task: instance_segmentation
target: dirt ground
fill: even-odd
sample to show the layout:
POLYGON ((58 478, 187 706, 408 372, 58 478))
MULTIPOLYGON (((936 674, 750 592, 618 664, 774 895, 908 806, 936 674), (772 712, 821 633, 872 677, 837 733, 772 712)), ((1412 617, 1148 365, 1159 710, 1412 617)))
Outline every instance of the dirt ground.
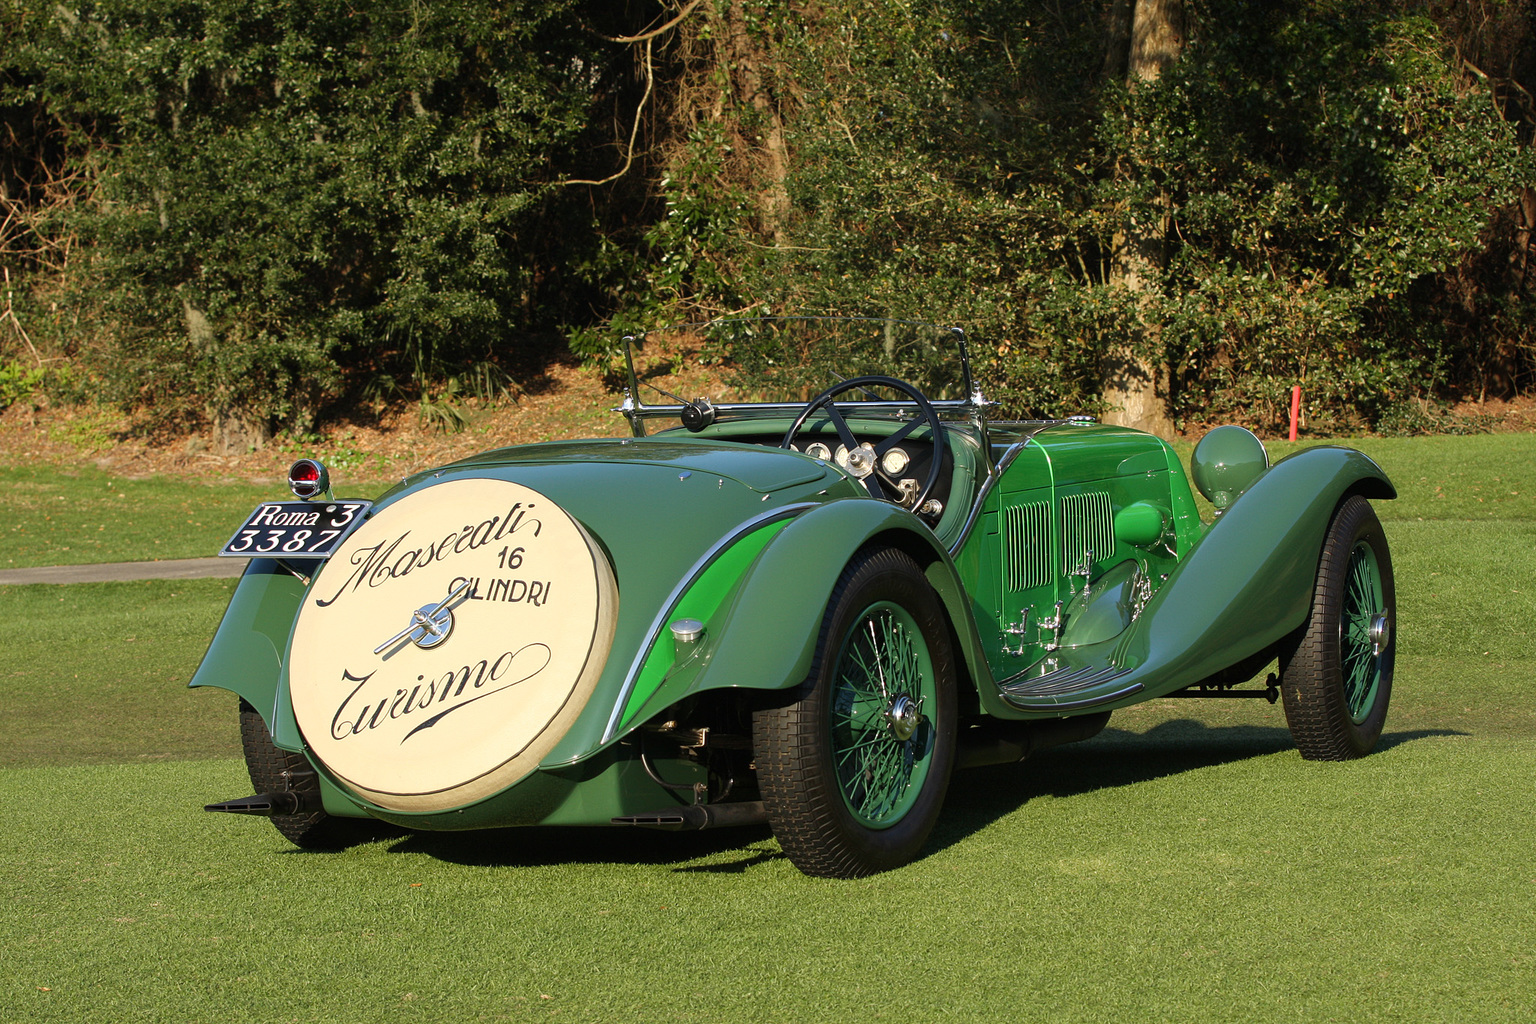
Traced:
POLYGON ((413 404, 375 414, 367 410, 320 424, 315 437, 299 442, 281 435, 259 450, 237 453, 215 453, 210 428, 174 436, 145 434, 128 415, 107 409, 53 408, 44 403, 18 403, 0 414, 0 457, 12 464, 41 461, 53 465, 88 464, 125 477, 180 475, 202 480, 239 479, 262 483, 280 481, 295 458, 313 455, 332 465, 334 478, 338 464, 362 477, 393 478, 495 447, 580 436, 622 436, 628 432, 623 419, 611 410, 620 397, 606 389, 602 373, 569 362, 550 365, 534 387, 516 401, 485 407, 465 406, 469 422, 465 429, 452 433, 422 423, 413 404))
MULTIPOLYGON (((628 430, 620 415, 611 411, 621 398, 601 371, 566 360, 550 364, 516 401, 489 407, 466 407, 469 423, 462 431, 448 432, 422 423, 413 404, 374 415, 368 409, 321 424, 314 437, 301 442, 281 436, 259 450, 232 454, 213 452, 210 428, 174 436, 144 434, 130 416, 113 410, 51 407, 44 402, 19 402, 0 414, 0 457, 13 465, 36 461, 59 466, 85 464, 128 477, 176 475, 207 481, 238 479, 264 483, 280 481, 295 458, 314 455, 331 465, 334 478, 343 473, 362 479, 392 479, 495 447, 576 437, 623 436, 628 430)), ((1536 396, 1522 396, 1516 400, 1460 403, 1450 413, 1464 422, 1479 422, 1496 431, 1536 431, 1536 396)))

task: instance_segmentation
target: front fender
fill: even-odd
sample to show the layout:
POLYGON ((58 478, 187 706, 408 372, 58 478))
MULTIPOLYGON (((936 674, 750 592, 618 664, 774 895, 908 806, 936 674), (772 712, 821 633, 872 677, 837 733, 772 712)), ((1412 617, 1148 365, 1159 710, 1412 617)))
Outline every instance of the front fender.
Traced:
MULTIPOLYGON (((612 739, 686 696, 707 690, 729 688, 783 690, 800 684, 809 672, 828 599, 851 555, 875 538, 908 551, 925 567, 960 637, 974 639, 975 629, 952 563, 936 537, 903 509, 884 503, 851 497, 826 503, 798 516, 771 539, 742 575, 695 650, 675 651, 670 636, 663 634, 653 643, 647 662, 660 658, 668 662, 661 671, 641 672, 638 678, 661 677, 647 692, 631 692, 625 713, 607 738, 612 739)), ((962 642, 958 655, 974 668, 980 644, 962 642)))
POLYGON ((1309 613, 1322 546, 1337 506, 1350 493, 1378 499, 1395 499, 1396 491, 1384 472, 1362 452, 1331 445, 1298 452, 1271 467, 1217 519, 1150 601, 1120 647, 1117 662, 1136 671, 1126 682, 1139 677, 1152 692, 1168 692, 1203 679, 1266 649, 1305 623, 1309 613))

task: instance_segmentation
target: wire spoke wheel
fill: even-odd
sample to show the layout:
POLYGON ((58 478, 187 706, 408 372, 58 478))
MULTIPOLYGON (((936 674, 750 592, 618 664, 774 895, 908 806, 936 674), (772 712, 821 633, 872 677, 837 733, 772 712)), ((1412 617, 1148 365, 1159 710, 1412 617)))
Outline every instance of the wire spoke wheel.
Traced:
POLYGON ((1351 554, 1341 627, 1341 643, 1343 683, 1352 722, 1359 725, 1368 714, 1381 677, 1380 664, 1381 645, 1378 636, 1380 618, 1384 612, 1379 564, 1370 545, 1362 541, 1356 544, 1351 554))
POLYGON ((901 550, 875 548, 859 552, 844 571, 829 600, 809 677, 787 704, 757 711, 752 724, 759 785, 774 833, 790 859, 809 875, 855 877, 899 866, 916 857, 937 819, 953 764, 957 718, 954 672, 948 627, 940 602, 917 564, 901 550))
POLYGON ((1299 750, 1307 759, 1338 760, 1363 756, 1374 748, 1383 728, 1389 702, 1395 654, 1395 596, 1390 553, 1381 525, 1366 499, 1354 495, 1339 505, 1323 544, 1309 621, 1283 647, 1281 688, 1287 720, 1299 750))
POLYGON ((883 828, 900 820, 912 806, 932 765, 933 729, 923 710, 936 706, 937 694, 931 657, 918 625, 907 611, 889 602, 882 602, 866 610, 848 636, 839 659, 830 720, 831 742, 840 791, 851 814, 866 827, 883 828))

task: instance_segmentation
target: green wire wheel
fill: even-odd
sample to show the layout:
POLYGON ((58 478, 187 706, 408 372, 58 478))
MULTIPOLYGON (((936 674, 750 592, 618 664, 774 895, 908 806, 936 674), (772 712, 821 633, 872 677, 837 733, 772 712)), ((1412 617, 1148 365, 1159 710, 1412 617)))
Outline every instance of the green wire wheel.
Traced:
POLYGON ((933 765, 935 731, 930 716, 938 700, 931 653, 916 621, 904 607, 882 600, 862 612, 846 635, 833 678, 831 741, 838 784, 847 809, 858 822, 869 828, 882 829, 901 821, 912 808, 933 765))
POLYGON ((940 601, 915 560, 895 548, 862 549, 844 570, 827 605, 810 674, 788 703, 757 710, 752 724, 759 785, 771 827, 788 857, 806 874, 831 877, 856 877, 897 867, 916 858, 936 822, 953 767, 956 737, 956 684, 949 628, 940 601))
POLYGON ((1281 654, 1281 689, 1288 725, 1302 757, 1316 760, 1340 760, 1361 757, 1373 750, 1384 727, 1391 692, 1395 654, 1395 595, 1390 551, 1379 520, 1364 497, 1350 496, 1338 506, 1323 545, 1308 622, 1284 644, 1281 654))

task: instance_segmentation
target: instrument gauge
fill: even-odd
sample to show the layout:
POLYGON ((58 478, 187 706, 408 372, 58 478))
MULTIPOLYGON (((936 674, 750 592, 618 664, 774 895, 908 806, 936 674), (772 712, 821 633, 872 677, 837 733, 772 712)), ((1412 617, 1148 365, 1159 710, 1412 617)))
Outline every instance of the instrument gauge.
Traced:
POLYGON ((848 462, 848 448, 840 443, 835 452, 835 461, 838 466, 843 468, 847 468, 848 462))
POLYGON ((882 458, 881 465, 885 472, 892 476, 898 476, 906 470, 911 461, 910 456, 900 447, 889 450, 882 458))
POLYGON ((828 446, 820 441, 809 443, 804 450, 805 454, 817 459, 826 461, 832 459, 832 453, 828 446))

